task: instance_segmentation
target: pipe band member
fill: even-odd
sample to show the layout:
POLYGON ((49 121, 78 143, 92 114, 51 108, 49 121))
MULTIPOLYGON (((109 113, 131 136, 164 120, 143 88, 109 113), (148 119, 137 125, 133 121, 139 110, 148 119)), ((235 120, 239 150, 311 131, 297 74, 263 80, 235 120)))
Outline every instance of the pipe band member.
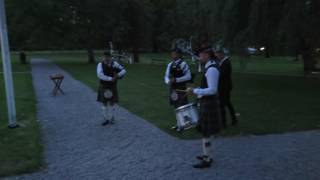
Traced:
POLYGON ((104 51, 102 62, 100 62, 97 66, 97 76, 99 79, 99 87, 98 92, 97 101, 102 103, 102 112, 104 120, 104 121, 101 126, 104 126, 110 123, 113 124, 115 120, 116 111, 115 106, 118 102, 118 98, 117 81, 123 77, 126 73, 126 71, 123 66, 120 65, 120 64, 113 60, 110 53, 106 51, 105 53, 104 51))
POLYGON ((214 59, 211 58, 212 52, 212 48, 206 48, 200 51, 200 63, 204 66, 205 70, 202 78, 201 87, 194 89, 188 87, 188 93, 196 95, 198 98, 199 106, 200 104, 199 115, 198 129, 202 134, 203 138, 202 139, 202 145, 203 155, 195 157, 201 162, 194 165, 193 168, 207 168, 211 166, 212 160, 210 152, 211 148, 211 144, 210 140, 211 136, 219 133, 221 129, 221 120, 219 106, 219 98, 217 92, 218 92, 219 70, 219 66, 214 59))
MULTIPOLYGON (((172 63, 171 61, 167 66, 164 79, 165 83, 169 86, 169 104, 176 108, 188 104, 188 100, 186 92, 176 91, 177 90, 186 90, 187 86, 186 86, 188 82, 190 82, 192 78, 191 72, 189 66, 182 58, 182 53, 180 49, 176 48, 175 48, 171 50, 172 63)), ((177 129, 177 126, 174 126, 173 129, 177 129)))

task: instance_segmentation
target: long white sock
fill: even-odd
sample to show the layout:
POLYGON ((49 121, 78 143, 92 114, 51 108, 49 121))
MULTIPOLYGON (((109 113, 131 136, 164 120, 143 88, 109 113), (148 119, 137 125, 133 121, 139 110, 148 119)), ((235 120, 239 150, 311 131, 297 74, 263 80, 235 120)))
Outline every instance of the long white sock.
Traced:
POLYGON ((177 118, 177 125, 176 123, 177 127, 181 127, 181 123, 178 119, 180 118, 177 118))
POLYGON ((205 159, 207 160, 210 159, 211 155, 211 145, 210 138, 204 138, 202 139, 202 143, 203 155, 209 158, 205 159))
POLYGON ((118 108, 116 104, 114 106, 114 119, 118 118, 118 108))
POLYGON ((208 156, 208 150, 206 146, 207 140, 207 138, 202 138, 202 146, 203 154, 204 156, 208 156))
POLYGON ((115 114, 116 109, 115 105, 111 105, 110 107, 111 113, 111 119, 115 120, 116 116, 115 118, 116 112, 115 114))
POLYGON ((102 105, 101 110, 102 108, 102 112, 104 119, 108 119, 108 110, 106 105, 102 105))

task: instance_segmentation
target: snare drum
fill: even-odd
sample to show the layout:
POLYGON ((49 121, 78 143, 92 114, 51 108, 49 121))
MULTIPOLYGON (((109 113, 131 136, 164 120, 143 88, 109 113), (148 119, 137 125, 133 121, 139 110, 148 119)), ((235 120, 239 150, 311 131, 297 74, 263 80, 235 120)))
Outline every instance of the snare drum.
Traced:
POLYGON ((175 110, 176 111, 176 115, 177 123, 178 128, 183 129, 188 129, 195 126, 197 123, 199 119, 199 115, 197 105, 193 103, 191 103, 180 107, 175 110))

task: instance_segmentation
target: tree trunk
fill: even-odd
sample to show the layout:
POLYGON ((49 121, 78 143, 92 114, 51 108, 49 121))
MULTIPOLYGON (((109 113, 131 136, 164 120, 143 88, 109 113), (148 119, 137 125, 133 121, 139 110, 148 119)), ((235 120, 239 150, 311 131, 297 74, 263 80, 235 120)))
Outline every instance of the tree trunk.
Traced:
POLYGON ((23 51, 21 51, 19 55, 20 63, 23 64, 27 64, 27 58, 26 60, 27 56, 26 58, 26 53, 23 51))
POLYGON ((121 62, 122 58, 121 54, 122 56, 122 52, 121 48, 118 49, 118 53, 119 57, 118 55, 118 61, 121 62))
POLYGON ((265 58, 270 58, 271 57, 270 53, 270 49, 269 42, 265 47, 265 58))
POLYGON ((301 53, 303 61, 304 68, 304 72, 305 74, 309 74, 315 69, 315 65, 313 55, 313 49, 311 45, 307 43, 305 39, 302 39, 301 42, 300 46, 301 48, 301 53))
POLYGON ((271 57, 269 48, 267 47, 266 46, 265 53, 265 58, 270 58, 271 57))
POLYGON ((88 57, 88 63, 90 64, 94 64, 95 62, 95 57, 93 49, 89 48, 87 49, 88 57))
POLYGON ((133 58, 133 62, 135 63, 139 63, 139 47, 138 49, 135 45, 132 49, 133 58))
POLYGON ((152 39, 152 51, 153 53, 157 53, 159 50, 159 49, 156 38, 154 36, 152 39))
POLYGON ((298 47, 295 51, 295 57, 294 61, 298 62, 299 60, 299 50, 298 47))
POLYGON ((314 60, 312 54, 312 52, 307 50, 303 50, 302 52, 302 56, 304 68, 304 73, 306 74, 310 74, 315 68, 314 60))

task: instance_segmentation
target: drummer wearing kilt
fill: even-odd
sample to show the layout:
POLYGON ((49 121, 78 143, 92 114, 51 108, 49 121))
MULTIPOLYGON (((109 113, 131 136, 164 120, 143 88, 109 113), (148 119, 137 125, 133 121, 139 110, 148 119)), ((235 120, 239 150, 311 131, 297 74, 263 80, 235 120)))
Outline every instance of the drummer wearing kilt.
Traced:
POLYGON ((211 48, 205 48, 199 53, 200 59, 200 63, 204 66, 205 70, 202 79, 201 86, 195 89, 189 88, 187 90, 189 94, 197 95, 200 107, 199 112, 199 116, 198 129, 202 134, 203 138, 202 139, 202 143, 203 155, 195 157, 201 161, 193 166, 195 168, 207 168, 211 166, 212 161, 212 157, 210 153, 211 148, 211 144, 210 140, 211 136, 219 133, 221 128, 221 120, 219 106, 219 101, 217 93, 218 92, 219 70, 218 71, 219 66, 212 58, 212 52, 211 48))
POLYGON ((120 64, 113 60, 112 59, 111 54, 108 52, 104 52, 103 59, 103 61, 98 64, 97 67, 97 75, 100 81, 99 85, 97 101, 102 103, 102 112, 104 120, 104 121, 101 126, 106 126, 108 123, 113 124, 115 120, 116 111, 115 106, 117 102, 118 104, 118 96, 117 83, 118 79, 120 79, 125 75, 126 71, 120 64))
MULTIPOLYGON (((191 81, 192 75, 191 77, 191 72, 188 65, 182 58, 182 53, 180 49, 176 48, 173 48, 171 52, 172 62, 170 62, 167 66, 164 79, 166 84, 169 85, 169 104, 176 108, 188 104, 188 100, 186 92, 178 91, 176 90, 181 90, 185 91, 186 89, 186 84, 191 81)), ((179 130, 177 126, 173 126, 172 129, 176 129, 179 130)))

